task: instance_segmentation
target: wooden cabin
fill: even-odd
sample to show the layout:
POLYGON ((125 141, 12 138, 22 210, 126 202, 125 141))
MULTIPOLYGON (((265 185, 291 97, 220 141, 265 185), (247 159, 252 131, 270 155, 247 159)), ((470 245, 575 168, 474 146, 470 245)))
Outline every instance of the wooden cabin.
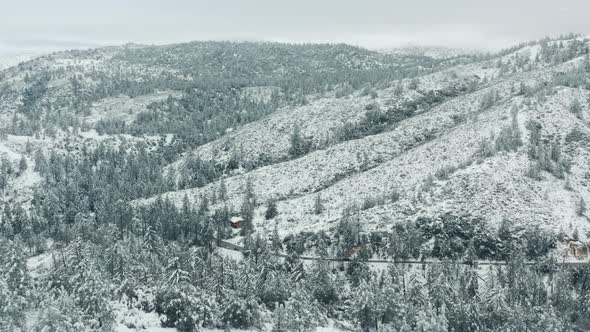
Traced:
POLYGON ((243 220, 244 219, 238 216, 233 216, 235 217, 231 217, 229 221, 231 229, 232 228, 237 229, 241 228, 241 223, 243 220))

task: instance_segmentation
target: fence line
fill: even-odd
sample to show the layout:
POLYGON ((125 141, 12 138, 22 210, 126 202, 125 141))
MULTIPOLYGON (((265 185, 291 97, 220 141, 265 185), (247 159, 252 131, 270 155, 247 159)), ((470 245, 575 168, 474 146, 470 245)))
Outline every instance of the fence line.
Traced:
MULTIPOLYGON (((457 265, 468 265, 489 266, 504 266, 508 264, 506 261, 485 261, 465 262, 450 261, 414 260, 410 259, 398 260, 374 259, 370 259, 364 262, 370 263, 385 264, 409 264, 420 265, 424 264, 429 265, 452 264, 457 265)), ((353 259, 344 257, 342 258, 326 258, 307 256, 298 256, 298 258, 302 260, 313 261, 345 262, 353 261, 353 259)), ((243 253, 248 251, 244 247, 222 240, 219 243, 219 247, 234 251, 238 251, 243 253)), ((588 261, 571 262, 567 262, 555 262, 555 264, 559 266, 574 267, 586 266, 590 264, 588 261)), ((531 261, 526 261, 525 265, 539 265, 542 263, 531 261)), ((287 258, 288 255, 279 253, 275 256, 280 257, 287 258)))

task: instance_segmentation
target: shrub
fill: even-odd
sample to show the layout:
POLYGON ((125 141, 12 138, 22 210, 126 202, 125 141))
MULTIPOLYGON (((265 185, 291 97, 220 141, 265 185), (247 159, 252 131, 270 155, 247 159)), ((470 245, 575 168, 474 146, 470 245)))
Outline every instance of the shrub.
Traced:
POLYGON ((399 201, 400 197, 400 193, 396 191, 394 191, 390 194, 391 202, 394 203, 396 202, 399 201))
POLYGON ((481 158, 488 158, 494 156, 496 152, 496 148, 494 142, 494 135, 495 134, 491 133, 490 138, 485 138, 481 141, 477 151, 475 155, 481 158))
POLYGON ((156 312, 161 315, 165 315, 166 319, 162 323, 162 327, 175 327, 182 332, 188 332, 199 331, 199 327, 211 322, 211 315, 214 310, 214 301, 199 293, 193 286, 185 286, 181 287, 174 287, 170 289, 165 289, 156 294, 155 305, 156 312))
POLYGON ((448 176, 452 174, 457 170, 457 167, 453 165, 448 165, 442 167, 435 172, 435 177, 440 180, 446 180, 450 177, 448 176))
POLYGON ((491 108, 496 102, 499 98, 497 91, 493 90, 491 90, 483 96, 481 101, 480 104, 480 109, 483 110, 487 110, 491 108))
POLYGON ((581 105, 578 99, 577 98, 573 100, 569 107, 569 111, 579 117, 582 110, 581 105))
POLYGON ((363 202, 361 206, 361 210, 367 210, 374 207, 378 205, 382 205, 386 202, 382 196, 373 196, 371 197, 366 197, 363 201, 363 202))
POLYGON ((424 192, 428 192, 433 188, 434 184, 434 178, 432 174, 430 174, 424 181, 422 188, 423 193, 424 192))
POLYGON ((244 329, 257 328, 261 327, 262 321, 262 315, 260 307, 254 298, 243 299, 239 298, 233 298, 225 307, 221 317, 223 324, 227 327, 232 327, 238 329, 244 329))

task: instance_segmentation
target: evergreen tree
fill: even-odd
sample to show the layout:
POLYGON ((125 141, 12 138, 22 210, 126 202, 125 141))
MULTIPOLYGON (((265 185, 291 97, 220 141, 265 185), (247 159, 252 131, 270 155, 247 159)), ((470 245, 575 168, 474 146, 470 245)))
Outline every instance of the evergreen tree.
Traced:
POLYGON ((327 262, 328 257, 327 246, 322 236, 320 236, 315 255, 321 259, 315 262, 311 275, 313 298, 326 305, 329 305, 337 302, 339 297, 337 291, 330 269, 328 261, 327 262))
POLYGON ((256 197, 254 193, 252 182, 250 176, 247 179, 244 197, 242 204, 240 208, 240 213, 242 218, 241 229, 241 235, 244 236, 250 234, 254 232, 254 212, 256 201, 256 197))
POLYGON ((311 146, 312 144, 310 140, 302 136, 301 130, 298 124, 293 129, 290 138, 290 142, 289 155, 293 158, 297 158, 306 154, 311 150, 311 146))
POLYGON ((105 331, 112 330, 115 321, 110 294, 112 294, 110 287, 105 281, 107 280, 97 268, 85 257, 76 266, 76 272, 72 277, 72 282, 77 306, 90 317, 86 323, 89 327, 105 331))
POLYGON ((377 328, 379 316, 377 311, 379 299, 378 295, 379 291, 375 286, 375 284, 363 280, 355 289, 353 293, 353 302, 350 308, 351 314, 354 318, 357 325, 362 331, 369 331, 377 328))
POLYGON ((269 200, 268 205, 267 203, 267 208, 265 212, 265 219, 267 220, 274 219, 278 214, 277 205, 275 200, 269 200))
POLYGON ((314 201, 314 206, 313 210, 314 214, 319 215, 323 213, 325 209, 322 202, 321 195, 319 194, 317 194, 314 201))
POLYGON ((421 332, 445 332, 449 330, 449 324, 446 315, 446 310, 443 306, 438 314, 429 308, 424 309, 419 311, 416 320, 416 326, 414 331, 421 332))
POLYGON ((582 110, 582 108, 580 102, 576 97, 572 102, 569 107, 570 112, 579 117, 582 110))
POLYGON ((227 188, 225 184, 225 180, 223 179, 220 180, 220 181, 218 193, 218 198, 223 202, 225 202, 227 199, 227 188))
POLYGON ((253 223, 254 215, 254 207, 251 201, 246 198, 243 202, 240 209, 240 213, 242 218, 241 227, 241 235, 245 236, 250 234, 254 232, 254 227, 253 223))
POLYGON ((23 156, 22 156, 19 162, 18 170, 19 174, 23 174, 28 168, 28 164, 26 158, 23 156))
POLYGON ((581 196, 576 205, 576 214, 579 216, 583 216, 585 213, 587 208, 586 207, 586 203, 583 197, 582 198, 581 196))
POLYGON ((278 232, 278 222, 275 222, 272 235, 272 247, 274 251, 278 253, 278 252, 282 251, 283 247, 281 239, 278 232))
POLYGON ((579 233, 578 228, 575 228, 572 234, 572 239, 575 241, 579 241, 579 233))
POLYGON ((450 282, 449 283, 448 276, 450 271, 445 271, 442 267, 438 266, 433 266, 428 272, 428 284, 429 300, 433 305, 438 314, 442 308, 450 304, 454 301, 455 294, 450 282))
POLYGON ((42 302, 39 316, 33 327, 33 332, 76 332, 85 330, 83 318, 83 314, 78 307, 76 307, 74 300, 69 294, 62 290, 49 295, 49 297, 42 302))
POLYGON ((271 332, 283 332, 288 331, 287 314, 286 310, 284 305, 278 305, 276 309, 274 310, 273 315, 273 323, 272 327, 271 332))
POLYGON ((286 321, 287 331, 308 332, 315 331, 319 323, 319 319, 318 310, 316 304, 308 294, 303 286, 299 284, 297 284, 293 293, 286 306, 285 310, 287 313, 286 321))
POLYGON ((4 240, 0 239, 0 309, 0 326, 8 331, 16 330, 14 331, 24 330, 26 317, 25 310, 28 306, 30 294, 30 279, 25 262, 24 251, 20 244, 14 241, 4 240))

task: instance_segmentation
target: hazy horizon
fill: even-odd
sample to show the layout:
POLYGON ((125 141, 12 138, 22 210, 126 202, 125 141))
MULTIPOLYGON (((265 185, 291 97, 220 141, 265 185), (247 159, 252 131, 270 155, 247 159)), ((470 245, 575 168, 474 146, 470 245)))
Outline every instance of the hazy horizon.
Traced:
POLYGON ((3 4, 3 10, 0 14, 0 31, 7 32, 0 35, 0 54, 30 52, 40 52, 138 43, 156 45, 204 40, 261 41, 299 43, 345 43, 371 49, 380 49, 419 46, 488 50, 499 50, 525 41, 571 33, 590 34, 590 21, 586 20, 585 14, 590 8, 590 3, 579 0, 565 0, 556 5, 554 1, 523 0, 516 3, 506 0, 475 4, 467 0, 453 0, 442 3, 430 0, 419 0, 409 3, 399 1, 369 0, 362 2, 328 0, 320 1, 302 0, 295 3, 278 3, 268 0, 239 1, 223 0, 212 3, 201 1, 178 0, 165 2, 154 0, 129 0, 124 2, 113 0, 92 3, 69 0, 58 0, 48 3, 38 0, 23 0, 18 2, 3 4))

